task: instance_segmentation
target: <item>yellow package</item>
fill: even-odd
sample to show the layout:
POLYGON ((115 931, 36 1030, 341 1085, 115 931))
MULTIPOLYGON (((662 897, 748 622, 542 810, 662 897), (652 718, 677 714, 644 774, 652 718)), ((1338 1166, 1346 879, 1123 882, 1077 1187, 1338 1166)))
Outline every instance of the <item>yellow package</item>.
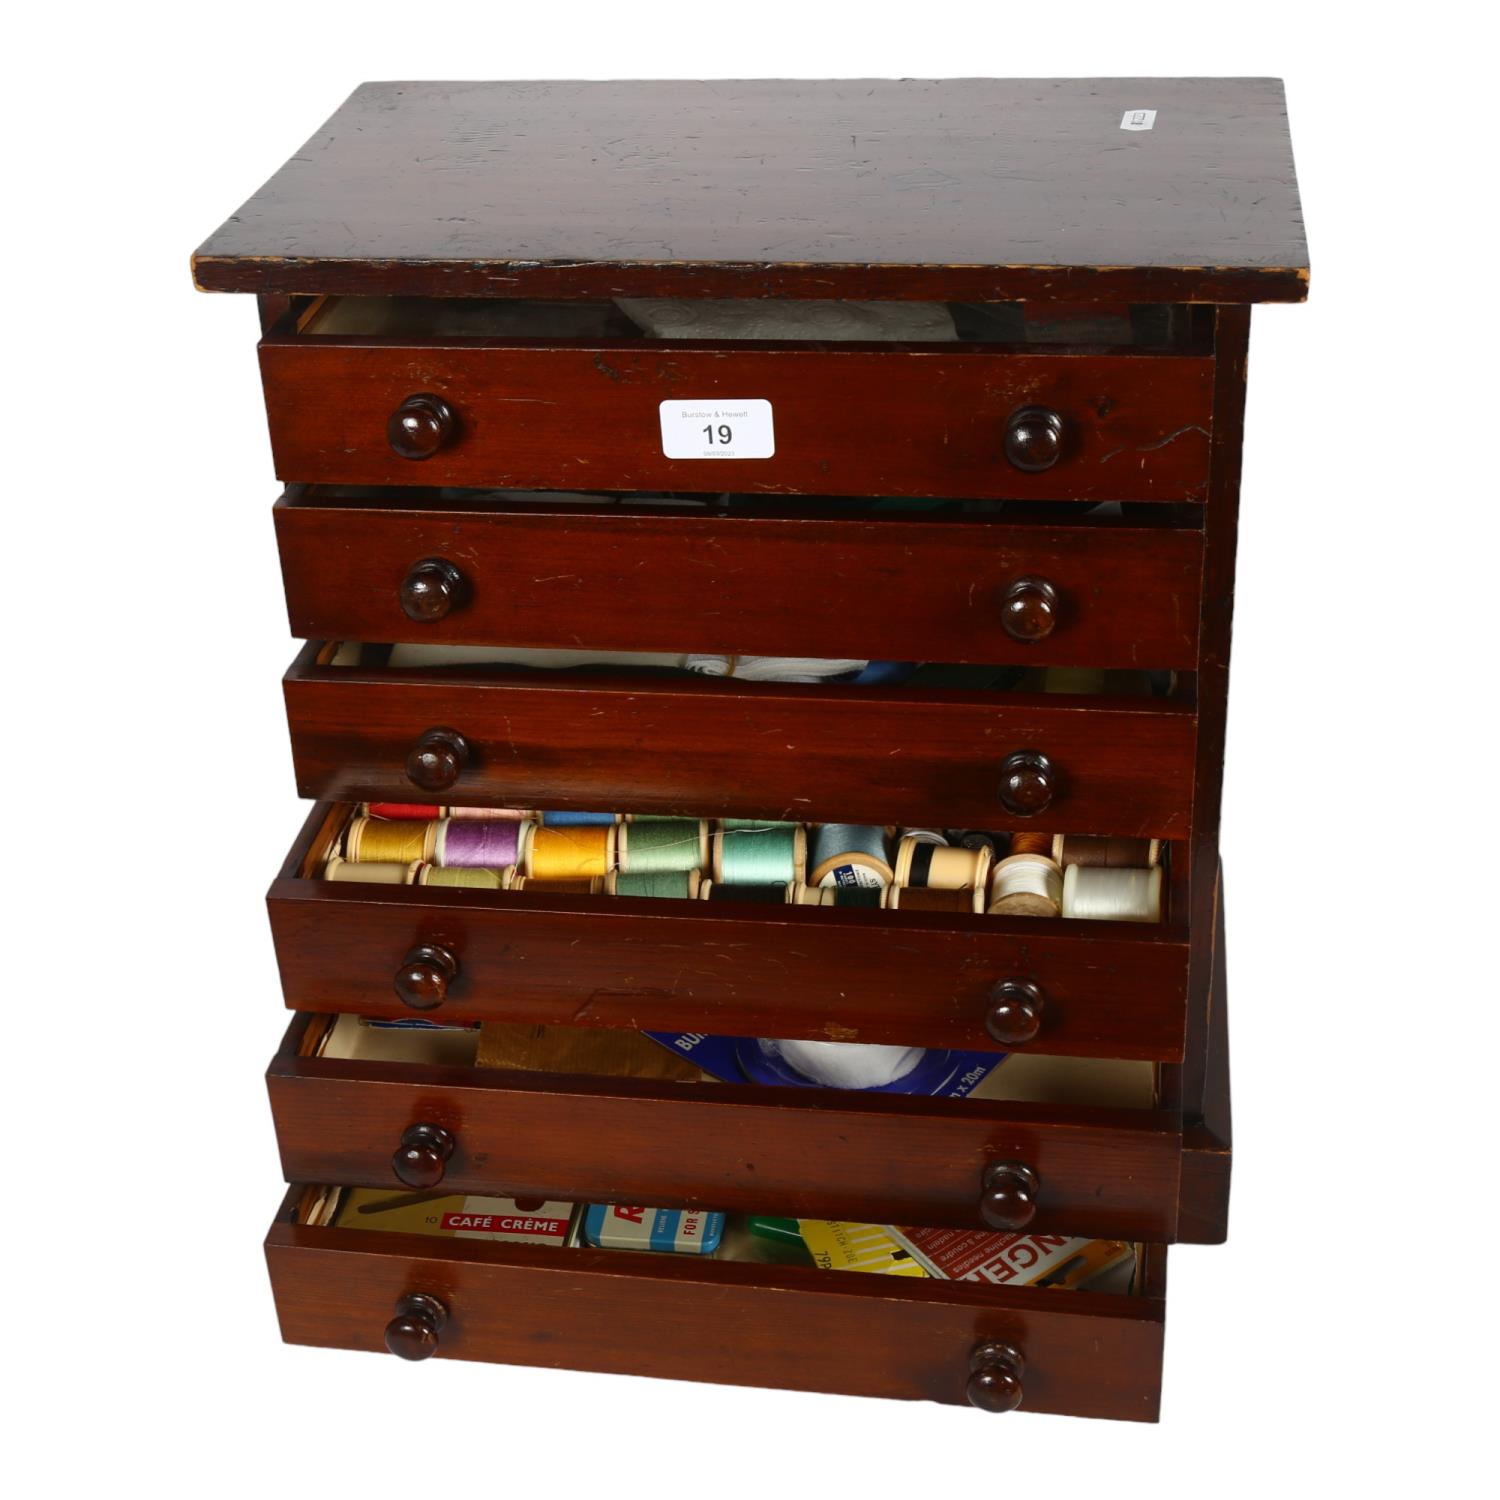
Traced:
POLYGON ((858 1271, 889 1275, 925 1278, 928 1272, 880 1226, 848 1222, 799 1219, 797 1229, 819 1268, 858 1271))

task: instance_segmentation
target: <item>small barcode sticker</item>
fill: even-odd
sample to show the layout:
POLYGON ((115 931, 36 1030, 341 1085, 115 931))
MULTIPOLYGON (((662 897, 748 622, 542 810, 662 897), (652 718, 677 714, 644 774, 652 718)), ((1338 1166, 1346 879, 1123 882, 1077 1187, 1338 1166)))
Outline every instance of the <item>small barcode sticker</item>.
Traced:
POLYGON ((764 399, 720 399, 703 401, 669 400, 660 402, 659 414, 663 455, 669 459, 762 459, 774 457, 775 447, 772 403, 764 399))
POLYGON ((1156 117, 1157 111, 1153 109, 1137 109, 1124 111, 1120 126, 1121 130, 1142 131, 1148 131, 1153 128, 1156 117))

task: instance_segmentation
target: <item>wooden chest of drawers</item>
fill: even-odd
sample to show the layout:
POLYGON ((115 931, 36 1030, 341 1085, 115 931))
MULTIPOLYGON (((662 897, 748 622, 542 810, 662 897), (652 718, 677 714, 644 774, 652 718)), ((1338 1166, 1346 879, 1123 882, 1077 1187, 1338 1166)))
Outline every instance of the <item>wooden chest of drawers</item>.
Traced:
POLYGON ((1226 1232, 1230 1150, 1219 814, 1249 305, 1305 297, 1308 267, 1281 90, 1274 80, 1162 80, 938 83, 368 84, 197 253, 199 286, 258 295, 261 369, 281 497, 274 510, 291 633, 308 641, 284 679, 297 789, 315 804, 267 898, 291 1028, 267 1075, 288 1194, 266 1241, 276 1305, 288 1341, 1137 1419, 1158 1413, 1167 1243, 1220 1241, 1226 1232), (496 889, 325 879, 363 802, 934 828, 1004 851, 1016 836, 1143 840, 1162 870, 1159 922, 1026 915, 866 905, 656 899, 496 881, 496 889), (349 1227, 336 1206, 359 1187, 1045 1234, 1130 1242, 1129 1274, 1082 1288, 841 1273, 761 1255, 738 1227, 715 1257, 487 1242, 349 1227), (969 1097, 707 1080, 660 1048, 661 1071, 484 1066, 489 1041, 538 1029, 580 1043, 650 1032, 918 1047, 1001 1063, 969 1097), (742 663, 769 656, 905 665, 856 680, 747 680, 742 663), (617 654, 716 654, 719 676, 617 654))

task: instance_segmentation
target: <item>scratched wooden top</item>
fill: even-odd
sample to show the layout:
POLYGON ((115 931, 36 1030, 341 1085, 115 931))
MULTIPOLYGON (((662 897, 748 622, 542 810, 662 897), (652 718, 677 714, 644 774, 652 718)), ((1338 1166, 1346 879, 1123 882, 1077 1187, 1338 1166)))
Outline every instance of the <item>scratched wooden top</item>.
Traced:
POLYGON ((1291 301, 1305 297, 1308 261, 1282 86, 1277 79, 367 83, 196 252, 194 277, 204 290, 494 296, 833 296, 978 300, 1291 301), (1122 129, 1126 112, 1156 110, 1151 129, 1122 129))

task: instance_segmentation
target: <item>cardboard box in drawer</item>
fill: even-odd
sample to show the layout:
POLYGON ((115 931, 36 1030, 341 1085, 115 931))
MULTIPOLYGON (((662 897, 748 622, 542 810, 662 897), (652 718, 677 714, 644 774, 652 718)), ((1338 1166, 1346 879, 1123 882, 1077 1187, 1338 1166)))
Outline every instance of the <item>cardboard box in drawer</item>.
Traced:
POLYGON ((386 1189, 348 1189, 341 1198, 335 1222, 339 1227, 380 1230, 503 1243, 529 1243, 562 1247, 568 1243, 576 1211, 574 1204, 536 1199, 520 1200, 474 1195, 392 1193, 386 1189))

